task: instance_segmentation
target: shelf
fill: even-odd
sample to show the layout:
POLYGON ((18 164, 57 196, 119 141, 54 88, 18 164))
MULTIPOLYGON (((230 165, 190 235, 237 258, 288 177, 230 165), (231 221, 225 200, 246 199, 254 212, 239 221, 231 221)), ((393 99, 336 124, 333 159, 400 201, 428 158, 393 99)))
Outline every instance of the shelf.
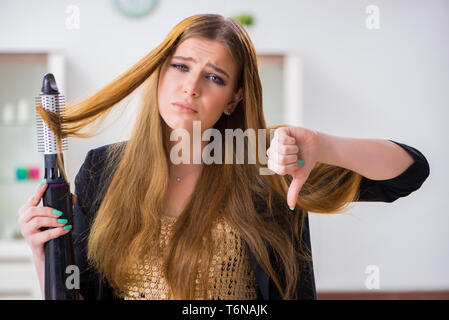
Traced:
POLYGON ((43 178, 34 180, 23 180, 5 179, 1 179, 0 177, 0 185, 24 185, 39 184, 43 178))
POLYGON ((32 124, 0 124, 0 128, 31 128, 33 127, 36 128, 36 125, 32 124))

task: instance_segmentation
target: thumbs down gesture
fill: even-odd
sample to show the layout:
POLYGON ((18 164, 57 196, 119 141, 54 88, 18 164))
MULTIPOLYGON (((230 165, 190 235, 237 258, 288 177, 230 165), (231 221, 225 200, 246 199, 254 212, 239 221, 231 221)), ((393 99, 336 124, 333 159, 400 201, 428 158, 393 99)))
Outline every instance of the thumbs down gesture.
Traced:
POLYGON ((278 174, 283 176, 287 174, 292 176, 292 181, 289 187, 287 195, 287 202, 290 209, 293 210, 296 204, 299 192, 306 181, 310 173, 314 167, 317 160, 318 144, 318 131, 308 129, 301 127, 281 127, 276 129, 272 140, 270 146, 267 150, 268 161, 267 164, 268 168, 278 174))

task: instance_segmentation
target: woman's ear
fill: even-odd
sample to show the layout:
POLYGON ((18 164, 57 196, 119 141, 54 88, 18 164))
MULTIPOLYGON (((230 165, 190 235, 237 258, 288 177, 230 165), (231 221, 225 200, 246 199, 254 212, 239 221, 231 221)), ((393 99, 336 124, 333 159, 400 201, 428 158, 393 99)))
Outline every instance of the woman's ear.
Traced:
POLYGON ((243 96, 243 90, 242 88, 238 88, 240 89, 233 95, 233 99, 228 103, 227 110, 231 112, 232 113, 235 109, 238 103, 242 100, 243 96))

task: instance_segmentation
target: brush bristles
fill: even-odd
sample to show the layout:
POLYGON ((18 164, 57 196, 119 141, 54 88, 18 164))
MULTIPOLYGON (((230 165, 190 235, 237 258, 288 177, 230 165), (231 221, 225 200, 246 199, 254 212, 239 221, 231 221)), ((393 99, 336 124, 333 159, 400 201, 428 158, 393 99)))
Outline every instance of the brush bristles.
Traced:
MULTIPOLYGON (((56 153, 58 152, 57 143, 57 138, 40 116, 36 112, 36 128, 37 138, 38 152, 49 154, 56 153)), ((59 115, 61 119, 65 114, 65 96, 40 96, 35 99, 36 106, 42 105, 43 108, 52 112, 59 115)), ((61 151, 68 151, 68 143, 66 138, 61 139, 61 151)))

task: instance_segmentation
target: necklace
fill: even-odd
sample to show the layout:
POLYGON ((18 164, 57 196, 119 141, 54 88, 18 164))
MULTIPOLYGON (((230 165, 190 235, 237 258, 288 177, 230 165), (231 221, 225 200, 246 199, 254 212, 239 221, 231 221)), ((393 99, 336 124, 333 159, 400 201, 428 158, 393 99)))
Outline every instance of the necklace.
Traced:
POLYGON ((197 170, 194 170, 182 176, 176 176, 175 179, 177 183, 178 181, 178 183, 182 181, 182 179, 194 172, 197 170))

